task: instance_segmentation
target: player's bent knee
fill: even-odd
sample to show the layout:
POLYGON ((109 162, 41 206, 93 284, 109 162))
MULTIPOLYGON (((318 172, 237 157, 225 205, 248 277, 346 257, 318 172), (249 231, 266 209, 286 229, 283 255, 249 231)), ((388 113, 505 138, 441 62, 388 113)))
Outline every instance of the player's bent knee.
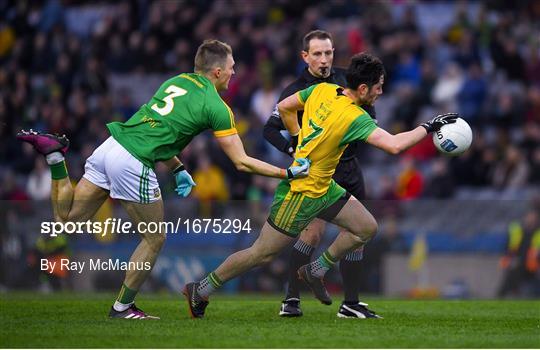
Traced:
POLYGON ((372 239, 376 234, 378 230, 378 224, 376 220, 372 217, 366 224, 363 230, 363 237, 367 240, 372 239))
POLYGON ((326 223, 322 220, 318 219, 314 219, 314 220, 310 222, 308 226, 301 232, 299 239, 305 243, 313 247, 317 247, 320 242, 326 226, 326 223))
POLYGON ((309 245, 313 247, 317 247, 319 245, 321 236, 321 232, 316 230, 310 229, 309 227, 303 231, 302 232, 299 238, 300 240, 309 245))
POLYGON ((378 230, 378 224, 376 220, 371 216, 371 217, 364 220, 363 221, 361 225, 357 225, 358 229, 354 230, 351 230, 352 233, 358 237, 365 241, 367 241, 373 238, 376 234, 378 230))

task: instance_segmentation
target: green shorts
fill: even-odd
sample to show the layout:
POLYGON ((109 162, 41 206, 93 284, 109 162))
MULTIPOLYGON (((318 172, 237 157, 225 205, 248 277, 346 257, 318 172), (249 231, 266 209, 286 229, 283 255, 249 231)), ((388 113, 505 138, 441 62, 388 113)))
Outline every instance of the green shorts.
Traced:
POLYGON ((350 196, 350 194, 333 180, 331 180, 327 193, 320 197, 316 198, 309 197, 299 192, 291 192, 289 182, 284 180, 280 182, 276 189, 269 216, 268 223, 277 230, 291 237, 297 237, 302 231, 314 218, 319 217, 327 221, 331 221, 340 211, 350 196))

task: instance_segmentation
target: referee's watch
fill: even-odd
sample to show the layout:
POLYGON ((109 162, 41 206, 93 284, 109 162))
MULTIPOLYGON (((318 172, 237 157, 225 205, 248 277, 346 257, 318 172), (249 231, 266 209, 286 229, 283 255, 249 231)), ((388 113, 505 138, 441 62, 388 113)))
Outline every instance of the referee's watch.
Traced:
POLYGON ((287 145, 286 153, 290 155, 292 157, 295 152, 296 148, 298 144, 298 135, 293 135, 295 136, 291 136, 291 140, 288 146, 287 145))
POLYGON ((286 151, 287 154, 292 157, 294 153, 295 149, 291 146, 293 145, 289 145, 286 151))

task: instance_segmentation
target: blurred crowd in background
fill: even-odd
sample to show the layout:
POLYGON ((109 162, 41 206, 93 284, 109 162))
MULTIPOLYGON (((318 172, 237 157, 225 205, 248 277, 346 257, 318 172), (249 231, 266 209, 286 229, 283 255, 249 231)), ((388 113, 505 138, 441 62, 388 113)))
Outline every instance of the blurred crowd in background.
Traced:
MULTIPOLYGON (((305 67, 299 55, 302 35, 313 29, 325 29, 333 34, 336 48, 334 66, 346 67, 351 54, 368 50, 381 57, 388 72, 383 96, 376 104, 378 122, 392 132, 403 131, 440 112, 457 111, 473 125, 475 141, 469 153, 450 161, 437 155, 429 139, 401 157, 402 163, 366 148, 360 158, 363 165, 384 180, 367 182, 368 192, 373 197, 417 198, 422 196, 442 198, 452 197, 457 186, 484 186, 502 190, 540 184, 540 4, 535 1, 448 2, 358 1, 142 1, 52 1, 0 2, 0 89, 1 181, 0 193, 4 199, 27 197, 39 199, 48 197, 48 171, 41 158, 24 145, 14 141, 15 132, 22 127, 66 134, 70 138, 69 169, 73 178, 80 178, 85 159, 108 135, 104 124, 111 121, 128 119, 155 92, 151 89, 138 104, 134 96, 142 86, 113 89, 115 79, 124 76, 144 78, 157 74, 164 79, 180 72, 192 72, 195 49, 206 38, 217 38, 230 44, 234 51, 236 73, 223 97, 233 109, 241 135, 250 154, 277 163, 289 163, 287 157, 274 150, 262 137, 262 127, 268 118, 282 89, 305 67), (394 163, 394 169, 376 172, 389 163, 394 163)), ((273 195, 273 181, 238 173, 207 136, 194 143, 182 155, 191 173, 201 181, 212 178, 211 186, 196 188, 194 196, 203 199, 242 199, 273 195)), ((174 195, 171 177, 158 167, 165 197, 174 195)))
MULTIPOLYGON (((82 174, 85 160, 109 135, 105 126, 108 122, 127 119, 149 99, 161 82, 178 73, 193 71, 194 52, 204 39, 216 38, 231 44, 234 53, 236 73, 223 97, 235 113, 237 128, 249 154, 278 165, 286 165, 292 160, 273 148, 262 136, 262 130, 281 92, 305 67, 300 55, 302 37, 312 29, 323 29, 333 33, 335 49, 334 67, 346 67, 351 56, 362 51, 370 51, 383 59, 387 72, 383 95, 375 104, 379 125, 394 133, 407 130, 442 112, 456 111, 473 126, 474 140, 471 149, 461 156, 451 159, 438 154, 429 138, 399 157, 389 156, 378 150, 363 146, 359 158, 365 173, 368 194, 372 199, 403 200, 420 198, 473 198, 481 192, 487 198, 525 198, 540 186, 540 2, 498 0, 486 2, 379 1, 353 0, 312 1, 303 0, 211 1, 23 1, 0 1, 0 200, 48 199, 50 191, 50 174, 42 156, 36 155, 29 145, 16 142, 14 136, 21 127, 68 135, 71 144, 67 159, 71 178, 78 180, 82 174)), ((198 184, 191 196, 200 200, 244 199, 270 201, 275 187, 275 180, 238 172, 208 134, 197 137, 180 156, 198 184)), ((173 177, 159 165, 156 170, 164 198, 175 198, 173 177)))

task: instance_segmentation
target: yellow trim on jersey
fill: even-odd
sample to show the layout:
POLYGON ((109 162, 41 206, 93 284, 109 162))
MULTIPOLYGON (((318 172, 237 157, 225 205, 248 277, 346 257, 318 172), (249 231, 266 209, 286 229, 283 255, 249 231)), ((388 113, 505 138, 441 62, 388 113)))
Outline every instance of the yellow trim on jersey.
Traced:
MULTIPOLYGON (((230 121, 231 123, 231 127, 234 128, 235 128, 235 122, 234 115, 231 109, 225 101, 218 95, 221 101, 226 108, 229 114, 230 121)), ((215 89, 215 86, 214 87, 215 89)), ((216 91, 217 93, 217 90, 216 91)))
POLYGON ((235 124, 234 115, 230 107, 223 101, 222 101, 227 109, 228 110, 231 123, 231 127, 235 128, 235 124))
POLYGON ((183 73, 178 76, 185 79, 186 79, 192 82, 197 86, 200 88, 203 88, 203 85, 199 82, 190 76, 184 73, 183 73))
POLYGON ((238 133, 235 127, 232 128, 224 130, 214 131, 214 136, 217 137, 223 137, 233 135, 238 133))

